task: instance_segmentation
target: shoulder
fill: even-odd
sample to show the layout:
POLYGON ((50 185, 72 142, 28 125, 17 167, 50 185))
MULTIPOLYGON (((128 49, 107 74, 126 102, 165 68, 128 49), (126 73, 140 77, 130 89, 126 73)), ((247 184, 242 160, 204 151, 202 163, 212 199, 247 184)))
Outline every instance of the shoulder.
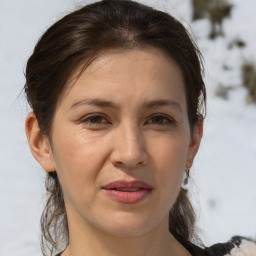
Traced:
POLYGON ((256 254, 256 242, 251 239, 239 236, 235 236, 230 239, 231 240, 226 243, 222 243, 216 244, 210 247, 204 249, 209 253, 209 255, 220 256, 255 256, 256 254))

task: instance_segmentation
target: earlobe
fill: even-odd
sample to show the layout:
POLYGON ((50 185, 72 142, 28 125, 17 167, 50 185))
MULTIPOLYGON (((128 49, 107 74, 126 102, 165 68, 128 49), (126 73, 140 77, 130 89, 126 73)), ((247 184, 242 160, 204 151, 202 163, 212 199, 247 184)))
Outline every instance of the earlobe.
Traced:
POLYGON ((202 137, 203 133, 203 119, 201 119, 195 126, 193 130, 193 134, 192 134, 190 143, 187 157, 186 162, 186 168, 191 168, 193 163, 193 161, 198 151, 202 137))
POLYGON ((56 170, 53 157, 51 148, 48 137, 42 134, 39 127, 35 114, 33 112, 29 113, 26 119, 25 126, 26 134, 27 138, 30 148, 31 151, 36 160, 37 160, 44 170, 51 172, 56 171, 56 170))

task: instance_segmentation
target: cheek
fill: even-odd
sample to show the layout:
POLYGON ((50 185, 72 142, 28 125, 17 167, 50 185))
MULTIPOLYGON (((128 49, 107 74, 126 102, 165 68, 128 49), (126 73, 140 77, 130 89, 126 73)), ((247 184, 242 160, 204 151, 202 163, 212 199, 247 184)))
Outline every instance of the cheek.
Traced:
MULTIPOLYGON (((85 191, 85 188, 93 188, 97 185, 96 182, 101 169, 104 164, 107 157, 107 152, 106 143, 103 143, 96 139, 88 139, 88 136, 79 133, 75 136, 66 136, 71 133, 66 132, 64 137, 61 132, 53 138, 55 142, 53 151, 56 168, 60 182, 66 195, 70 195, 76 193, 81 193, 81 191, 85 191)), ((87 194, 90 190, 87 190, 87 194)))
POLYGON ((155 177, 162 186, 163 189, 168 190, 175 190, 179 189, 182 180, 183 174, 185 168, 186 158, 188 150, 188 142, 185 136, 180 136, 176 135, 172 137, 166 138, 160 141, 152 147, 155 150, 151 153, 152 155, 153 163, 156 169, 155 177))
POLYGON ((157 161, 158 165, 168 166, 173 168, 177 167, 183 168, 184 165, 185 167, 186 157, 188 152, 189 146, 189 140, 188 136, 184 136, 183 134, 179 135, 180 134, 174 134, 176 135, 167 136, 159 140, 155 144, 152 140, 152 145, 148 147, 152 149, 151 154, 154 161, 157 161))
POLYGON ((77 131, 71 131, 73 132, 65 131, 61 131, 55 136, 54 141, 55 141, 53 149, 54 153, 54 158, 58 167, 59 171, 66 169, 68 171, 72 171, 72 173, 81 169, 82 170, 88 169, 87 167, 91 164, 99 163, 103 162, 98 159, 106 157, 103 153, 107 151, 106 146, 107 144, 103 141, 96 138, 92 136, 88 136, 85 132, 77 131))

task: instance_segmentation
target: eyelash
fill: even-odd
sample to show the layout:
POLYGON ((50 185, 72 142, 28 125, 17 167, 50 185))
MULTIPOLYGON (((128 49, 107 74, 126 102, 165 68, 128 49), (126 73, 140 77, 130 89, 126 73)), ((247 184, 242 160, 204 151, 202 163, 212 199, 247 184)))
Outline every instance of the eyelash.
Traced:
MULTIPOLYGON (((90 114, 84 117, 81 121, 81 123, 86 124, 92 127, 97 127, 111 124, 111 122, 103 115, 99 113, 94 113, 96 114, 90 114), (100 120, 100 122, 96 122, 99 120, 100 120), (92 120, 96 118, 96 120, 92 120), (101 121, 104 120, 104 122, 101 121)), ((164 114, 158 113, 150 116, 148 120, 144 123, 147 124, 157 126, 168 126, 176 124, 176 122, 170 117, 164 114), (161 121, 160 123, 153 123, 153 118, 158 118, 158 121, 161 121), (159 119, 160 117, 160 120, 159 119)), ((155 121, 157 121, 156 119, 155 121)))
POLYGON ((159 114, 155 114, 151 116, 150 116, 149 120, 145 123, 148 123, 150 119, 151 121, 153 117, 154 118, 161 118, 162 122, 161 124, 157 123, 158 124, 151 123, 152 125, 161 126, 166 126, 175 124, 175 121, 170 117, 164 114, 158 113, 159 114), (164 122, 162 121, 165 120, 164 122))
POLYGON ((81 121, 81 123, 85 124, 89 124, 87 125, 94 127, 105 125, 107 124, 111 124, 112 123, 108 121, 107 118, 103 117, 105 116, 101 114, 92 114, 85 116, 81 121), (105 120, 104 122, 93 122, 93 118, 96 118, 102 120, 100 121, 105 120))

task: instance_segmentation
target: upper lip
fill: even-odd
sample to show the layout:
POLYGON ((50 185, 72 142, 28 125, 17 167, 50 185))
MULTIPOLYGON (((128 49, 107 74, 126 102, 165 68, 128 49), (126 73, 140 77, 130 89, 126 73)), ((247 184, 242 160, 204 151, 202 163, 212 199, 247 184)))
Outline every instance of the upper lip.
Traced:
POLYGON ((152 186, 147 183, 143 181, 138 180, 128 181, 122 180, 118 180, 116 181, 115 181, 103 186, 102 188, 105 189, 109 190, 114 189, 126 189, 133 188, 148 189, 152 189, 152 186))

